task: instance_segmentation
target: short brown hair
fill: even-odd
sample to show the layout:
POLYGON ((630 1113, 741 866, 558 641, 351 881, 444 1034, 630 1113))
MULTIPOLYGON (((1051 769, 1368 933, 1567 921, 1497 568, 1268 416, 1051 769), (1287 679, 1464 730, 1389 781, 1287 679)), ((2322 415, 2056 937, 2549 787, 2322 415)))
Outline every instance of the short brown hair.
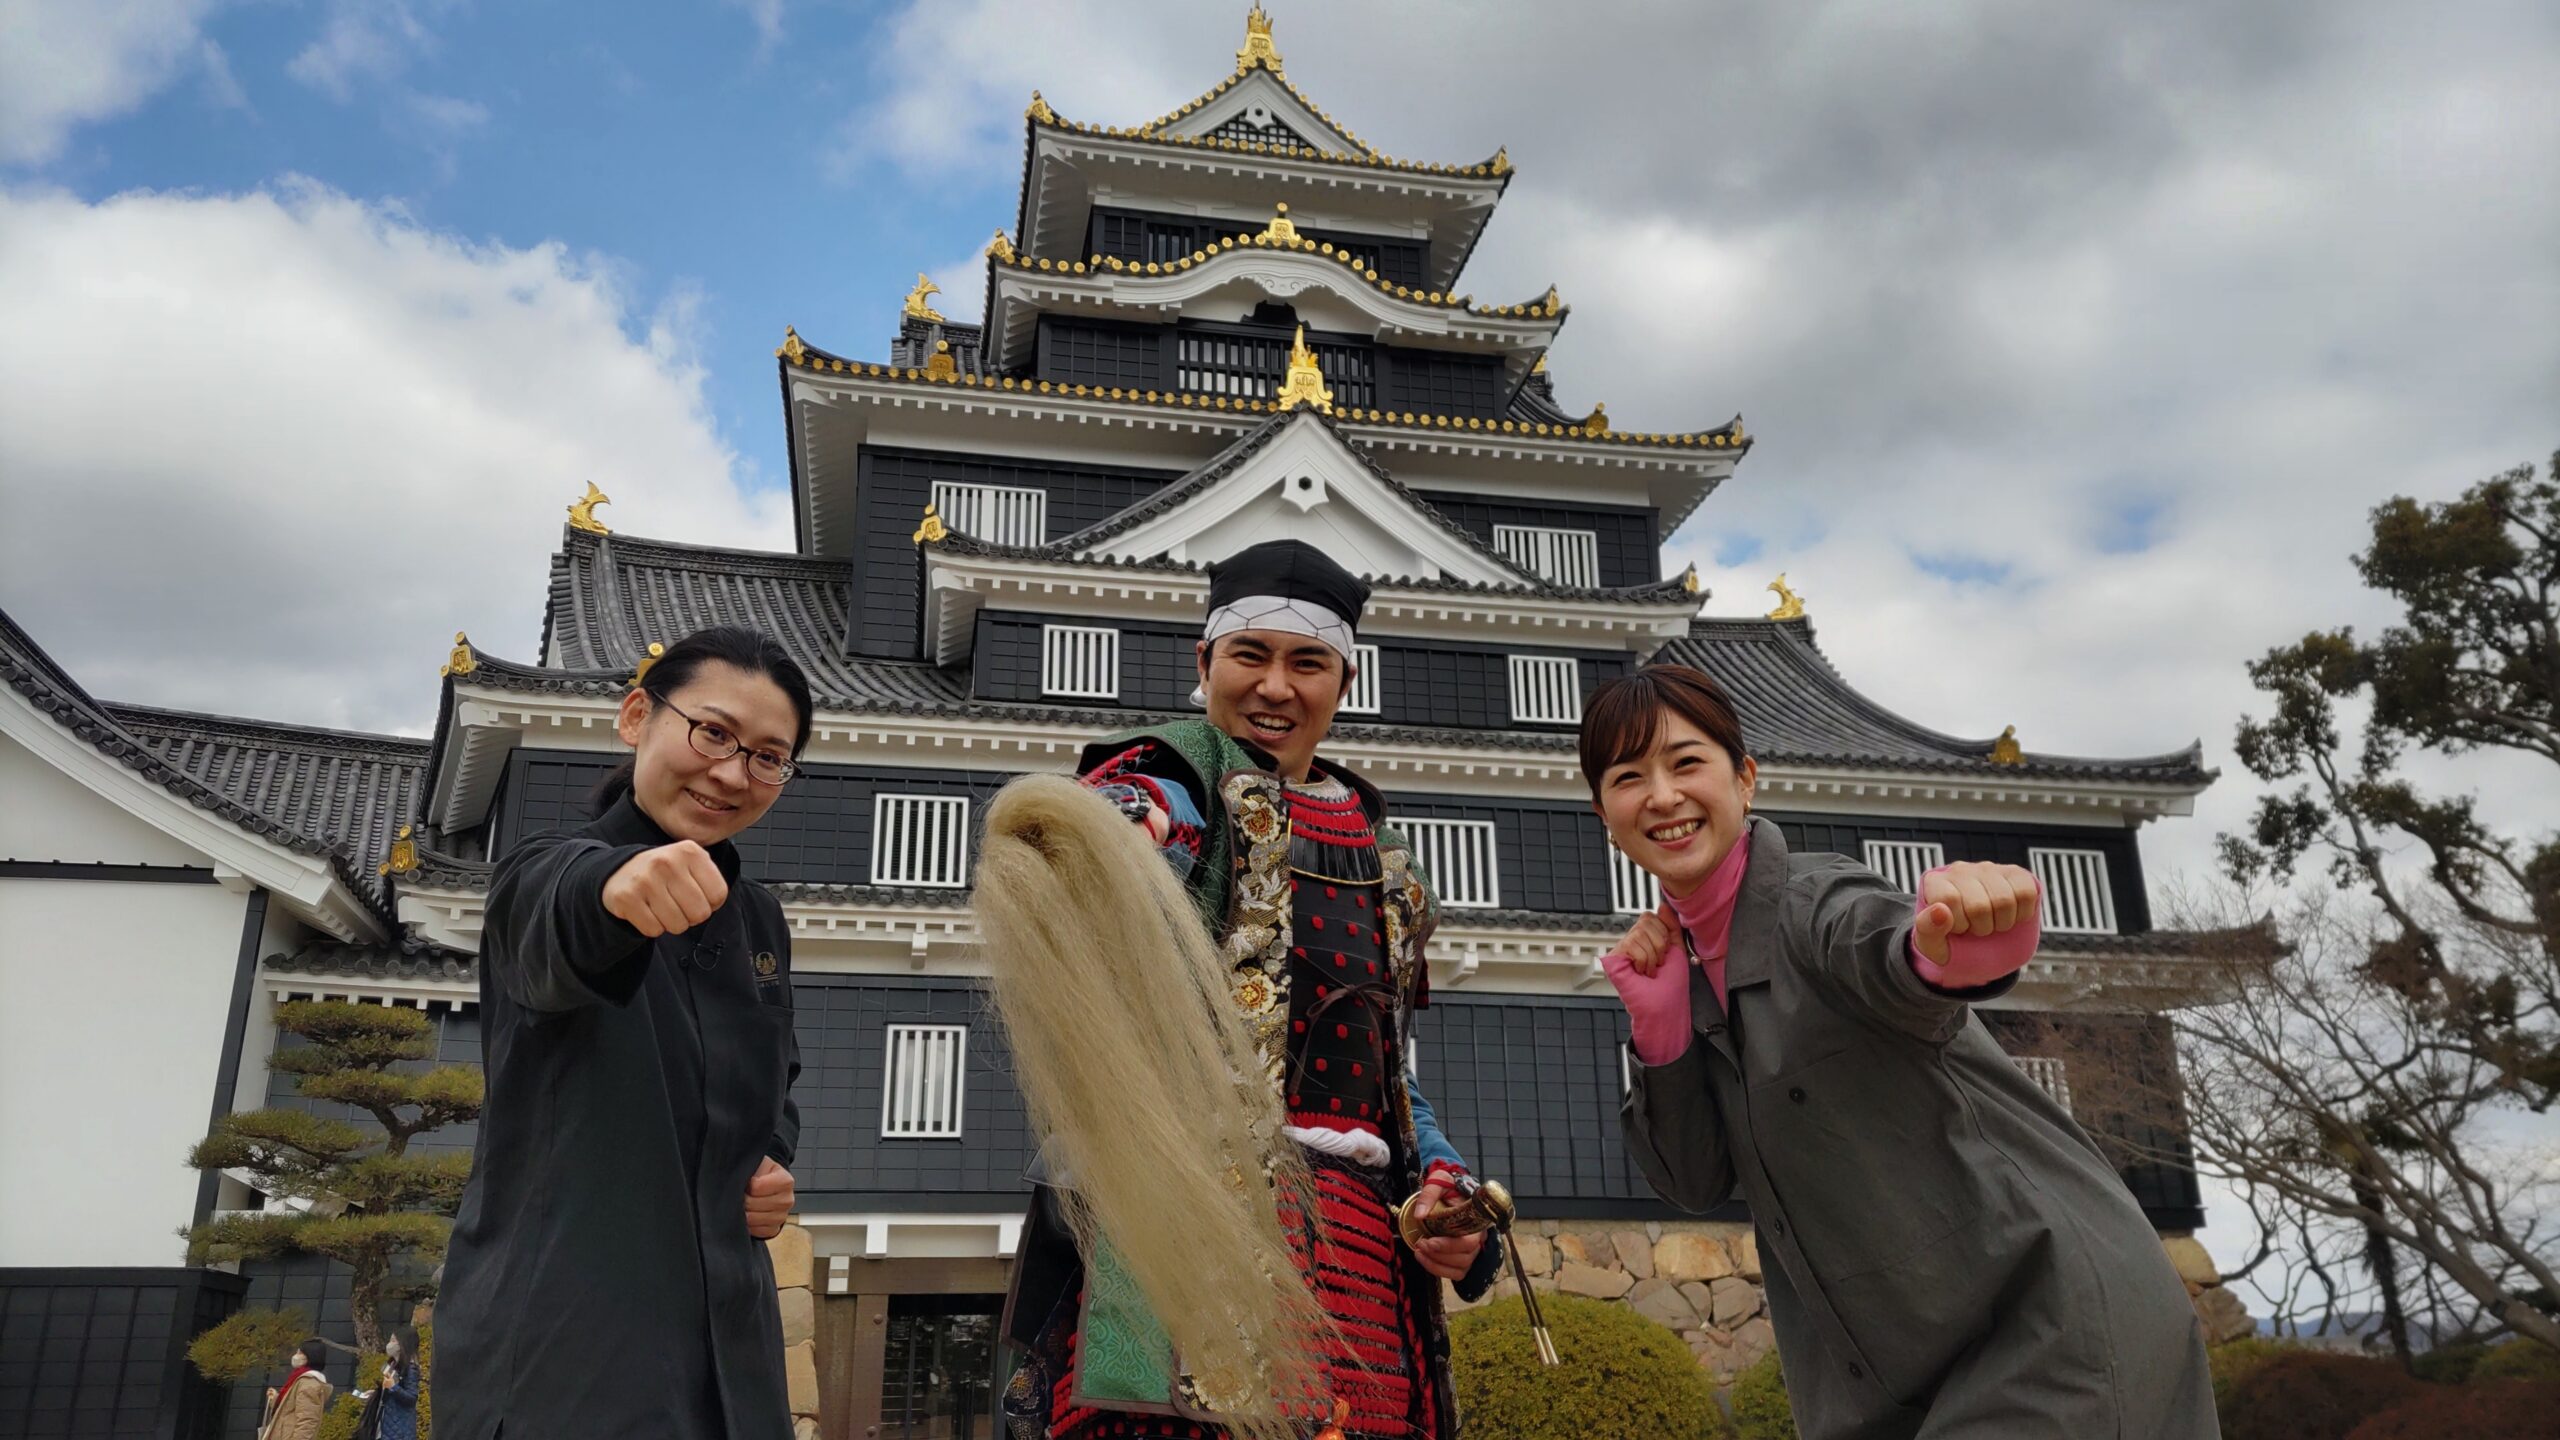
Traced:
POLYGON ((1683 717, 1725 750, 1737 771, 1747 757, 1742 726, 1730 695, 1716 680, 1699 670, 1683 665, 1653 664, 1599 687, 1585 704, 1579 735, 1579 765, 1596 800, 1601 776, 1612 767, 1647 754, 1659 740, 1665 712, 1683 717))

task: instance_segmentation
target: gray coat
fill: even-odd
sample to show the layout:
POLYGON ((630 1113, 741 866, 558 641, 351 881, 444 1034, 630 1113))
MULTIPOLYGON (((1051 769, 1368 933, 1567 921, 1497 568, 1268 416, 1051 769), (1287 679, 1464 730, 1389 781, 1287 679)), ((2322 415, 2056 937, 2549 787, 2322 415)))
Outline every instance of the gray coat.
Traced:
POLYGON ((2004 1055, 1969 1008, 2014 982, 1950 994, 1921 982, 1906 959, 1914 900, 1865 868, 1834 854, 1791 855, 1776 825, 1751 822, 1751 859, 1730 934, 1727 1013, 1703 979, 1691 987, 1698 1038, 1678 1061, 1637 1071, 1622 1114, 1628 1144, 1657 1193, 1682 1208, 1705 1211, 1740 1191, 1756 1221, 1770 1312, 1803 1440, 1993 1437, 2184 1439, 2218 1434, 2199 1325, 2158 1238, 2112 1166, 2078 1126, 2004 1055))

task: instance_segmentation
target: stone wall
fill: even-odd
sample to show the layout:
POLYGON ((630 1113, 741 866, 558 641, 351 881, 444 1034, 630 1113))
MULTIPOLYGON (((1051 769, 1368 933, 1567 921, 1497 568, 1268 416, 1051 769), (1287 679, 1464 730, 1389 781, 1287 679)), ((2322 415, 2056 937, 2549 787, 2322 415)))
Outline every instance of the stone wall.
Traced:
MULTIPOLYGON (((1678 1333, 1719 1385, 1724 1383, 1775 1348, 1752 1226, 1724 1222, 1522 1221, 1514 1229, 1533 1289, 1623 1303, 1678 1333)), ((2164 1246, 2195 1304, 2208 1344, 2253 1333, 2254 1325, 2240 1299, 2225 1287, 2207 1251, 2190 1234, 2164 1236, 2164 1246)), ((1517 1293, 1506 1271, 1485 1301, 1517 1293)), ((1444 1294, 1452 1314, 1467 1308, 1444 1284, 1444 1294)))
POLYGON ((816 1323, 813 1246, 805 1230, 796 1224, 789 1224, 767 1244, 776 1279, 785 1357, 788 1403, 794 1417, 794 1440, 817 1440, 820 1393, 815 1354, 816 1323))

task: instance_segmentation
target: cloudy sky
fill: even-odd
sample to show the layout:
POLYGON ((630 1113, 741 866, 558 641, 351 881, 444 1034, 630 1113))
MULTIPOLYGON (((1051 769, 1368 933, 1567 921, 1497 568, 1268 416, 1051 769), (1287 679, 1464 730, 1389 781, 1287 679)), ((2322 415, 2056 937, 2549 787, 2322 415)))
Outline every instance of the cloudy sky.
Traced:
MULTIPOLYGON (((1553 359, 1563 397, 1638 428, 1695 428, 1742 412, 1758 448, 1668 547, 1667 568, 1698 561, 1724 614, 1765 610, 1770 576, 1786 570, 1846 673, 1904 714, 1965 734, 2015 723, 2030 749, 2143 754, 2202 738, 2228 777, 2189 819, 2149 832, 2155 870, 2196 869, 2251 796, 2227 749, 2251 656, 2317 625, 2388 620, 2349 568, 2366 508, 2394 492, 2437 498, 2560 443, 2560 12, 2544 4, 1695 4, 1395 4, 1278 0, 1277 33, 1292 79, 1389 154, 1470 162, 1506 145, 1519 173, 1466 284, 1496 298, 1560 287, 1574 311, 1553 359)), ((771 352, 787 322, 835 351, 878 356, 918 268, 970 307, 983 237, 1013 216, 1024 100, 1035 85, 1067 116, 1128 124, 1171 108, 1231 70, 1243 4, 640 2, 602 10, 564 0, 0 0, 0 601, 100 695, 356 727, 421 731, 449 632, 530 659, 562 507, 595 479, 625 532, 787 548, 786 472, 771 352)), ((2489 800, 2509 820, 2560 812, 2547 778, 2519 769, 2489 800)))

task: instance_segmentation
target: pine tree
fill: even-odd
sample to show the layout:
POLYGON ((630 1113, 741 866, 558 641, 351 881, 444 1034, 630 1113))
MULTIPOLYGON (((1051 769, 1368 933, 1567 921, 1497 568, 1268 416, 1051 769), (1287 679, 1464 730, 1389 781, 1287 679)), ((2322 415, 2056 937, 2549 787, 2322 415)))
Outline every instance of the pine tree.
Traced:
MULTIPOLYGON (((278 1008, 277 1028, 307 1043, 276 1051, 268 1068, 297 1076, 302 1097, 348 1105, 371 1117, 372 1127, 280 1107, 224 1116, 189 1154, 193 1168, 242 1174, 255 1189, 295 1208, 221 1216, 188 1232, 190 1265, 312 1254, 335 1260, 352 1271, 353 1350, 370 1355, 383 1349, 382 1305, 429 1293, 423 1279, 442 1256, 471 1162, 468 1154, 410 1155, 410 1144, 422 1134, 479 1117, 484 1077, 474 1066, 414 1067, 434 1057, 433 1023, 421 1012, 401 1007, 333 1002, 292 1002, 278 1008)), ((267 1368, 310 1331, 310 1318, 295 1311, 243 1311, 195 1339, 189 1353, 199 1370, 215 1379, 235 1379, 267 1368)))

